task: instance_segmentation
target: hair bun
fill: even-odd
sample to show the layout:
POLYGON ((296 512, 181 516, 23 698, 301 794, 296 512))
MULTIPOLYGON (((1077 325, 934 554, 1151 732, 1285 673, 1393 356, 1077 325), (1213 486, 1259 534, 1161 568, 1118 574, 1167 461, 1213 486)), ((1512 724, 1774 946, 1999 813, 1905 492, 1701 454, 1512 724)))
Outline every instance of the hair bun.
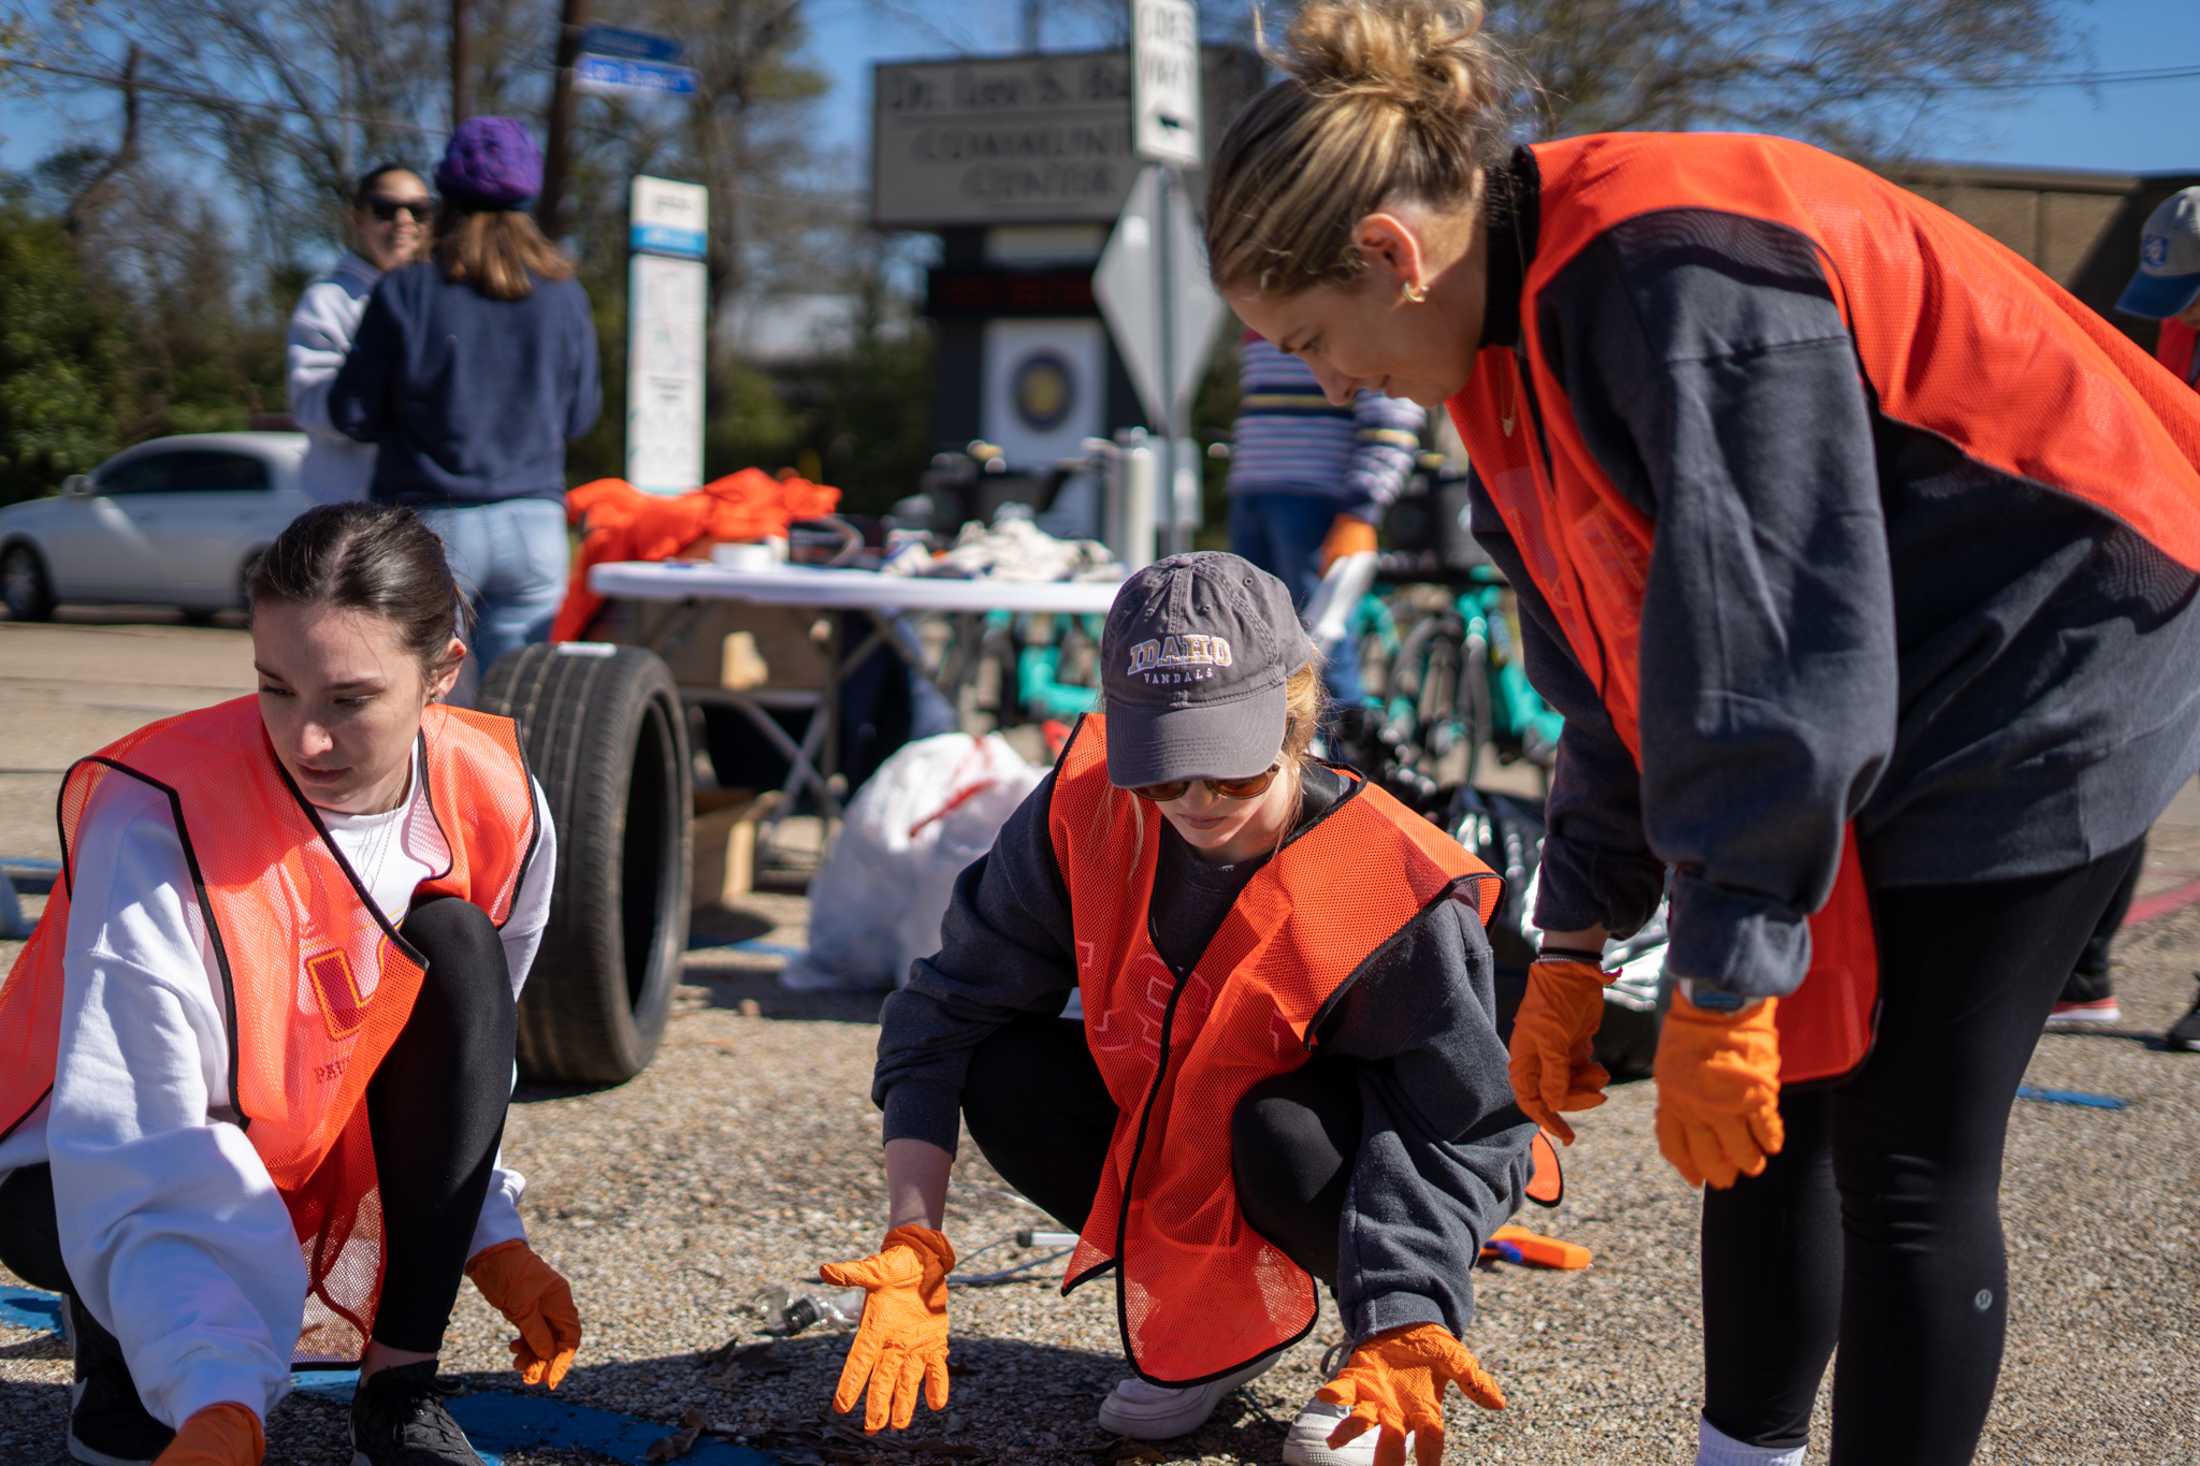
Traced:
POLYGON ((1484 7, 1480 0, 1310 0, 1293 20, 1280 53, 1271 53, 1269 59, 1316 95, 1354 93, 1384 101, 1420 118, 1464 118, 1487 108, 1493 102, 1492 43, 1482 34, 1484 7))

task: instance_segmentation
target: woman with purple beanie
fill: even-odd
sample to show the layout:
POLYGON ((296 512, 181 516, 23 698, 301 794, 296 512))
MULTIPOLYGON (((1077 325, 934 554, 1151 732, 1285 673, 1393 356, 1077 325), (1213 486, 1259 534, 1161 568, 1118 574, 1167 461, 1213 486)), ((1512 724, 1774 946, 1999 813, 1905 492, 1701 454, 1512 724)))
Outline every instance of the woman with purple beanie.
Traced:
POLYGON ((477 604, 470 670, 477 676, 508 650, 544 639, 567 584, 568 552, 563 505, 566 445, 593 425, 602 407, 597 345, 588 299, 570 259, 542 235, 525 209, 542 187, 542 157, 524 127, 508 117, 476 117, 459 123, 433 176, 440 200, 430 260, 391 271, 377 283, 351 353, 330 390, 329 418, 344 434, 379 447, 369 498, 414 507, 443 540, 454 572, 477 604))

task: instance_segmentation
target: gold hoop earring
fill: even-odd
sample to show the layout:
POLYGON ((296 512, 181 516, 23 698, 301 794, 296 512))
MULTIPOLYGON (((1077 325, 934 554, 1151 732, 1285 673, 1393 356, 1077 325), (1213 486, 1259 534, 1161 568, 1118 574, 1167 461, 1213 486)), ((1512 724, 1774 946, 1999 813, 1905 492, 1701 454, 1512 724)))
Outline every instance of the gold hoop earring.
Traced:
POLYGON ((1428 296, 1426 287, 1413 281, 1406 281, 1401 284, 1401 297, 1410 304, 1421 304, 1427 302, 1428 296))

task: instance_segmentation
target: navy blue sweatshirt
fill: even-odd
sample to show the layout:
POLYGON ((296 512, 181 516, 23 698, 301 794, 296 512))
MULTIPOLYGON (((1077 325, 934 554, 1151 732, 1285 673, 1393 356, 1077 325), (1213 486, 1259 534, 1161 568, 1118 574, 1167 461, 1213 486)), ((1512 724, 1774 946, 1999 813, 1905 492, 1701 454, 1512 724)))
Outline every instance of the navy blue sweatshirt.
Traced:
MULTIPOLYGON (((1495 1030, 1491 951, 1470 898, 1436 901, 1376 953, 1314 1036, 1318 1054, 1352 1062, 1362 1098, 1362 1128, 1339 1228, 1338 1301, 1354 1340, 1415 1323, 1434 1322, 1463 1337, 1473 1312, 1471 1272, 1481 1244, 1518 1209, 1529 1177, 1532 1127, 1512 1101, 1506 1051, 1495 1030)), ((1049 832, 1051 773, 1005 823, 991 851, 963 871, 943 923, 941 952, 914 965, 908 984, 884 1003, 873 1096, 884 1112, 884 1139, 915 1138, 955 1151, 969 1054, 995 1030, 1021 1017, 1057 1015, 1076 986, 1073 913, 1049 832)), ((1265 857, 1226 867, 1206 865, 1161 818, 1150 822, 1161 843, 1150 901, 1152 939, 1168 961, 1194 962, 1265 857)), ((1342 795, 1340 776, 1314 765, 1307 772, 1298 819, 1302 827, 1342 795)), ((1381 879, 1378 870, 1360 870, 1350 880, 1381 879)))
POLYGON ((467 284, 446 281, 432 263, 420 263, 389 272, 378 282, 328 398, 328 418, 342 433, 379 447, 369 493, 372 500, 425 507, 534 497, 561 501, 566 490, 565 447, 594 424, 602 408, 597 345, 588 299, 578 280, 537 281, 531 294, 514 302, 491 299, 467 284))
POLYGON ((1967 459, 1945 440, 1882 413, 1813 246, 1783 225, 1707 209, 1668 210, 1621 224, 1591 243, 1539 292, 1536 321, 1519 321, 1523 260, 1537 249, 1537 165, 1522 149, 1498 195, 1519 211, 1493 211, 1487 346, 1536 330, 1585 443, 1610 481, 1656 528, 1641 625, 1640 769, 1626 750, 1480 482, 1473 485, 1473 531, 1517 589, 1530 680, 1567 718, 1552 784, 1536 922, 1546 930, 1634 930, 1651 914, 1672 870, 1671 971, 1745 994, 1788 994, 1809 964, 1807 918, 1831 893, 1845 824, 1854 822, 1867 881, 1885 887, 1995 881, 2078 867, 2135 841, 2200 764, 2200 577, 2089 505, 1967 459))

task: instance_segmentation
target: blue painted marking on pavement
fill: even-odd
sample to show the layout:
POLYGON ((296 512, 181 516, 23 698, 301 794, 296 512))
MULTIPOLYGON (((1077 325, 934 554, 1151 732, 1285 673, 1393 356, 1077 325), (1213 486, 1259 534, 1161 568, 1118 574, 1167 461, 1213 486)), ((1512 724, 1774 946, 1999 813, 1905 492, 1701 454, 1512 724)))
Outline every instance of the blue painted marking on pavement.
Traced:
POLYGON ((59 1316, 61 1300, 57 1295, 21 1288, 0 1286, 0 1322, 19 1328, 44 1330, 59 1333, 62 1327, 59 1316))
POLYGON ((2129 1101, 2111 1095, 2080 1091, 2023 1086, 2016 1092, 2019 1099, 2109 1110, 2121 1110, 2129 1107, 2129 1101))
MULTIPOLYGON (((649 1445, 677 1431, 677 1426, 559 1400, 545 1392, 483 1390, 447 1397, 445 1402, 487 1466, 503 1466, 502 1453, 536 1446, 591 1451, 627 1466, 647 1466, 649 1445)), ((59 1297, 42 1291, 0 1285, 0 1324, 59 1332, 59 1297)), ((294 1370, 293 1393, 347 1406, 357 1386, 357 1370, 294 1370)), ((706 1435, 680 1460, 698 1466, 775 1466, 777 1458, 706 1435)))
POLYGON ((729 942, 691 941, 688 951, 703 951, 720 950, 775 957, 791 960, 803 956, 807 949, 759 939, 745 939, 729 942))

